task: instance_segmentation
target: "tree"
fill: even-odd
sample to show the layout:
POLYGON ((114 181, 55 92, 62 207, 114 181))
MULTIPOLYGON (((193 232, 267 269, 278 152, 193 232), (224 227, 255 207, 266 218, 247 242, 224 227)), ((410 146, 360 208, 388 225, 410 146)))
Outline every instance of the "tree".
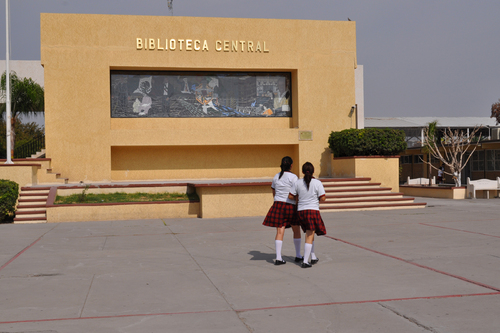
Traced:
MULTIPOLYGON (((44 89, 30 78, 19 78, 15 72, 11 72, 10 77, 11 109, 11 128, 12 132, 11 139, 11 150, 12 158, 15 145, 16 124, 20 123, 19 118, 20 115, 33 115, 35 112, 44 111, 44 89)), ((0 83, 0 96, 6 101, 6 71, 2 75, 0 83)), ((0 104, 0 115, 3 115, 6 111, 6 103, 0 104)))
MULTIPOLYGON (((16 119, 16 144, 16 148, 32 140, 33 138, 42 136, 44 133, 44 127, 39 125, 35 122, 23 123, 16 119)), ((0 117, 0 159, 6 158, 6 123, 4 119, 0 117)))
POLYGON ((423 145, 423 151, 428 154, 428 170, 429 186, 431 186, 431 168, 432 164, 430 163, 431 159, 431 150, 428 145, 432 145, 435 146, 437 143, 438 135, 438 131, 437 127, 438 121, 436 120, 429 123, 428 124, 426 131, 427 129, 427 134, 426 139, 423 145))
MULTIPOLYGON (((478 145, 476 144, 481 140, 481 135, 476 137, 480 129, 479 127, 475 127, 469 136, 465 131, 456 130, 452 131, 449 127, 443 132, 443 137, 439 143, 429 144, 427 146, 431 155, 449 167, 451 172, 445 172, 446 174, 451 175, 457 187, 461 187, 461 172, 465 167, 472 156, 478 145), (470 151, 470 155, 466 158, 465 154, 470 151), (469 150, 472 146, 472 151, 469 150)), ((424 136, 427 142, 433 142, 428 139, 432 137, 427 127, 424 131, 424 136)), ((429 164, 432 168, 437 169, 428 161, 423 161, 429 164)))
POLYGON ((490 118, 496 118, 496 124, 498 125, 500 122, 500 98, 499 101, 493 104, 492 103, 491 110, 491 114, 490 118))

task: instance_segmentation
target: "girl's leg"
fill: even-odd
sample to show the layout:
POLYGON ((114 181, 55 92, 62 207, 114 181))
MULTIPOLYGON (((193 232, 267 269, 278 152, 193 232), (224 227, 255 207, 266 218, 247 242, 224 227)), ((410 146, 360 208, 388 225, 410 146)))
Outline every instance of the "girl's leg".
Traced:
POLYGON ((300 255, 301 245, 301 241, 300 226, 298 225, 292 225, 293 235, 293 240, 295 248, 296 254, 296 261, 298 260, 297 258, 302 258, 301 253, 300 255))
POLYGON ((304 250, 304 256, 303 263, 305 264, 309 264, 308 261, 309 261, 309 257, 311 253, 312 248, 312 244, 314 240, 314 230, 306 230, 306 234, 304 250))
POLYGON ((283 240, 285 228, 285 226, 284 226, 280 228, 277 228, 277 232, 275 240, 276 256, 276 261, 278 262, 283 262, 281 254, 283 240))
POLYGON ((316 257, 315 252, 315 243, 313 240, 311 251, 311 263, 314 264, 318 262, 320 260, 316 257))

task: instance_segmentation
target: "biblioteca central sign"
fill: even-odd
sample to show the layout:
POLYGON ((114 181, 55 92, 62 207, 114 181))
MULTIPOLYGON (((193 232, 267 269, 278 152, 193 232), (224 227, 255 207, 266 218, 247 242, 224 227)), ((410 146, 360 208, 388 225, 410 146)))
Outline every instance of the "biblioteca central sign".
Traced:
MULTIPOLYGON (((136 38, 136 46, 137 50, 180 51, 209 51, 210 49, 208 40, 187 39, 171 39, 149 38, 136 38)), ((265 41, 225 40, 217 40, 210 44, 215 51, 220 52, 251 52, 270 53, 265 41)))

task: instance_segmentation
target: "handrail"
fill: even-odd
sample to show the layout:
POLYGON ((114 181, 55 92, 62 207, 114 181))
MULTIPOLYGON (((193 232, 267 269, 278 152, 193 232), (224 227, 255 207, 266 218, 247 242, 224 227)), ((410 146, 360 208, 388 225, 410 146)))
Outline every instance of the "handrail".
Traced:
POLYGON ((36 136, 30 141, 14 149, 14 157, 17 158, 24 158, 29 157, 33 154, 45 148, 45 136, 43 133, 42 135, 36 136))

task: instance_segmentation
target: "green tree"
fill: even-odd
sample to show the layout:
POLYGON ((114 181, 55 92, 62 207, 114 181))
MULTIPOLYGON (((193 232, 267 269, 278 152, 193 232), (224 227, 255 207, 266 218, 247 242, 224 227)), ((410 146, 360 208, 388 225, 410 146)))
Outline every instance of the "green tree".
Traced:
MULTIPOLYGON (((19 78, 15 72, 11 72, 10 77, 11 109, 11 127, 12 131, 11 140, 11 152, 12 158, 15 145, 16 129, 16 125, 20 123, 19 118, 20 115, 33 115, 35 112, 44 111, 44 89, 30 78, 19 78)), ((6 101, 6 71, 2 75, 0 83, 0 96, 6 101)), ((0 104, 0 115, 3 115, 6 111, 6 103, 0 104)))
MULTIPOLYGON (((44 127, 39 125, 35 122, 23 123, 17 120, 15 125, 16 129, 16 148, 32 140, 33 138, 42 136, 44 133, 44 127)), ((0 159, 6 158, 6 123, 4 119, 0 117, 0 159)))

